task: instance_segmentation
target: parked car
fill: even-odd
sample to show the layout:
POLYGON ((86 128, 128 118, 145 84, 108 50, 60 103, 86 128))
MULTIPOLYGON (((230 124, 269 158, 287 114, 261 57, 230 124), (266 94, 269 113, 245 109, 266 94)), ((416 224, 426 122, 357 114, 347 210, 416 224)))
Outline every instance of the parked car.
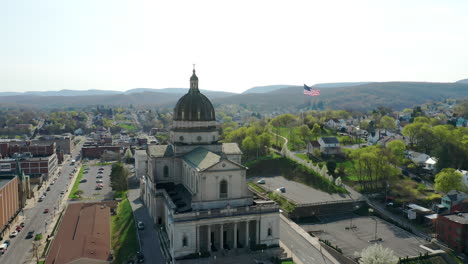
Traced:
POLYGON ((137 225, 139 231, 140 230, 144 230, 145 228, 144 223, 141 221, 139 221, 137 225))
POLYGON ((9 246, 5 243, 1 244, 0 245, 0 254, 4 254, 6 251, 8 247, 9 246))
POLYGON ((285 193, 286 191, 285 187, 281 187, 275 190, 278 191, 282 193, 285 193))
POLYGON ((50 191, 51 190, 50 186, 48 187, 47 187, 46 191, 50 191))
POLYGON ((102 186, 98 185, 96 185, 95 190, 101 190, 104 188, 102 186))
POLYGON ((102 167, 98 169, 100 170, 98 171, 101 171, 105 169, 102 167))
POLYGON ((103 183, 103 180, 102 179, 98 179, 97 178, 96 183, 103 183))
POLYGON ((87 182, 87 179, 84 179, 80 180, 80 184, 81 183, 87 182))
POLYGON ((104 177, 101 175, 97 175, 96 177, 97 179, 102 178, 104 177))
POLYGON ((63 194, 61 195, 65 194, 65 191, 61 191, 60 194, 63 194))
POLYGON ((13 238, 17 236, 18 235, 18 231, 14 231, 10 234, 10 238, 13 238))
POLYGON ((256 182, 259 184, 265 184, 265 180, 263 179, 259 180, 256 182))
POLYGON ((24 227, 25 225, 24 221, 23 223, 22 221, 20 224, 21 227, 24 227))
POLYGON ((46 209, 45 208, 43 212, 44 214, 49 213, 49 209, 47 208, 46 209))
POLYGON ((98 174, 103 174, 105 172, 101 171, 98 171, 98 174))
POLYGON ((23 228, 19 225, 17 225, 15 229, 16 231, 20 232, 22 229, 23 228))
POLYGON ((53 181, 49 184, 52 185, 56 184, 55 183, 55 181, 53 181))
POLYGON ((26 238, 26 239, 30 239, 34 237, 33 236, 35 231, 33 230, 32 230, 28 232, 26 238))

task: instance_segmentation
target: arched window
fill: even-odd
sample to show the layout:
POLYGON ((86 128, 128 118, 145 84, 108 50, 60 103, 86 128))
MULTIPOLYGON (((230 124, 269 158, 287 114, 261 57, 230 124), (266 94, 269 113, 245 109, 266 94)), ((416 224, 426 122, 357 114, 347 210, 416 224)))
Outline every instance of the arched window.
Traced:
POLYGON ((228 189, 228 184, 226 180, 222 180, 220 183, 219 190, 220 188, 220 198, 225 198, 227 197, 228 189))
POLYGON ((188 246, 188 241, 186 235, 184 235, 182 241, 182 246, 184 247, 188 246))
POLYGON ((169 175, 169 169, 167 165, 165 167, 164 165, 163 173, 164 177, 168 177, 169 175))
POLYGON ((268 228, 267 234, 268 236, 272 236, 272 228, 270 228, 272 227, 268 228))

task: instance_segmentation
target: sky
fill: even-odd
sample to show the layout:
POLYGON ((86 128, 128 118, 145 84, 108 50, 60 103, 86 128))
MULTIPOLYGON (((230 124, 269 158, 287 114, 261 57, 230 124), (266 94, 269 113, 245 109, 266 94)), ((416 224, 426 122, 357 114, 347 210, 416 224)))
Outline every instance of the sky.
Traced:
POLYGON ((193 64, 195 63, 201 89, 226 91, 239 93, 255 86, 281 84, 299 85, 332 82, 373 81, 408 81, 453 82, 468 77, 468 1, 395 0, 291 1, 260 0, 212 1, 204 0, 192 1, 121 1, 117 0, 41 1, 5 0, 0 2, 0 92, 14 92, 76 89, 126 90, 136 88, 188 88, 193 64))

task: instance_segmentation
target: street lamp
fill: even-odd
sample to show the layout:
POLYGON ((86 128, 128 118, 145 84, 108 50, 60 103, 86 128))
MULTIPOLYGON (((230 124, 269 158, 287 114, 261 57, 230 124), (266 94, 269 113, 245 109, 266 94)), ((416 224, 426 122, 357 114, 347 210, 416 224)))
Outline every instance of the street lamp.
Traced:
MULTIPOLYGON (((353 217, 353 211, 351 214, 350 225, 349 229, 352 230, 354 228, 352 223, 353 217)), ((360 207, 359 205, 355 205, 353 208, 354 210, 358 210, 360 207)))
MULTIPOLYGON (((372 218, 375 222, 375 230, 374 237, 374 241, 377 241, 377 219, 374 218, 376 217, 372 218)), ((375 211, 371 208, 368 209, 369 213, 373 213, 375 211)))

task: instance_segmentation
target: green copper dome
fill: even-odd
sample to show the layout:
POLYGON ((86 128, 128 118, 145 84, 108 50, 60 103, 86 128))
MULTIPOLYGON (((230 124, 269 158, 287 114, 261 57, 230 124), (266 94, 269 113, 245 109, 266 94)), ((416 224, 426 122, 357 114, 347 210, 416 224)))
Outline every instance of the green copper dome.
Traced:
POLYGON ((173 121, 215 121, 215 112, 213 107, 209 99, 199 91, 198 86, 198 78, 195 73, 195 70, 193 70, 193 74, 190 79, 190 88, 189 92, 179 99, 175 107, 174 112, 173 121))

